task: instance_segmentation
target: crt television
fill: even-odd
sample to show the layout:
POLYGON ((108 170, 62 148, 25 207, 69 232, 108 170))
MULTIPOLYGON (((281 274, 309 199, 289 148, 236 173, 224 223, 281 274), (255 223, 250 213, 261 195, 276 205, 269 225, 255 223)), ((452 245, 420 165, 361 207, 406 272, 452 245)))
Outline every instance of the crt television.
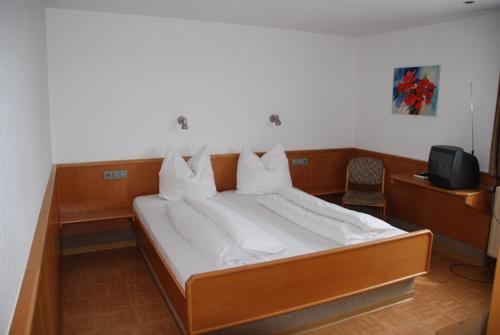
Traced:
POLYGON ((453 146, 441 145, 436 145, 431 147, 428 163, 428 169, 429 179, 431 183, 439 187, 451 189, 478 188, 480 176, 478 160, 474 155, 466 152, 461 148, 453 146))

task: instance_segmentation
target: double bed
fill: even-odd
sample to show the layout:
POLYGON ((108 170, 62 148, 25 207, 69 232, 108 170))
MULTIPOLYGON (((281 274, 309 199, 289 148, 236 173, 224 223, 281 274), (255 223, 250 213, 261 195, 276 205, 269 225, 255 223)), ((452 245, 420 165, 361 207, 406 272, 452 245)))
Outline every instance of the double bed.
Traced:
MULTIPOLYGON (((409 233, 394 228, 391 232, 379 234, 375 240, 344 246, 310 231, 288 220, 260 204, 258 196, 238 195, 233 190, 216 194, 215 201, 229 207, 240 215, 250 219, 262 229, 279 239, 287 248, 286 252, 273 259, 242 266, 220 269, 209 262, 178 233, 168 216, 166 202, 157 195, 142 196, 135 199, 133 204, 136 217, 134 223, 137 241, 183 332, 187 334, 197 334, 232 329, 229 333, 238 333, 236 326, 271 318, 320 305, 324 306, 334 301, 345 302, 348 297, 358 297, 365 292, 373 295, 377 288, 390 289, 402 283, 410 283, 408 290, 413 289, 411 278, 428 272, 433 234, 427 230, 409 233)), ((372 304, 374 299, 364 296, 365 304, 372 304)))

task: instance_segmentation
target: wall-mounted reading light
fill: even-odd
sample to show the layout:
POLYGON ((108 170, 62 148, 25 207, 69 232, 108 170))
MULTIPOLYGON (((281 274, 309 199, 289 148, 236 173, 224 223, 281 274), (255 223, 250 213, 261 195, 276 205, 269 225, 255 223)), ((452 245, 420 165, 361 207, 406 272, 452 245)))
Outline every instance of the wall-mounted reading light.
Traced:
POLYGON ((272 124, 273 122, 276 126, 280 126, 281 125, 281 121, 280 120, 279 115, 271 115, 269 119, 272 124))
POLYGON ((187 118, 183 116, 179 116, 177 120, 178 124, 181 125, 181 129, 185 129, 184 130, 188 129, 188 122, 187 118))

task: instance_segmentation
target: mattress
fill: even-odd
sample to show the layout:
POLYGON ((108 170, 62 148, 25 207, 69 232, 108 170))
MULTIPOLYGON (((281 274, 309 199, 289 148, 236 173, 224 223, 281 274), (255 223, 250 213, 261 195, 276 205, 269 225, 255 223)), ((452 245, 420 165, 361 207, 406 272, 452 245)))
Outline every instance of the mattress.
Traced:
MULTIPOLYGON (((173 225, 169 220, 165 206, 166 200, 162 199, 157 195, 139 196, 133 202, 134 209, 163 258, 173 272, 180 284, 184 285, 191 275, 206 272, 218 270, 214 265, 210 264, 178 233, 173 225)), ((281 255, 281 258, 310 253, 339 247, 340 245, 330 240, 320 236, 284 218, 272 211, 264 207, 257 202, 259 196, 240 195, 231 190, 216 194, 215 200, 229 207, 234 211, 249 219, 286 245, 287 251, 281 255)), ((389 236, 394 236, 394 232, 390 232, 389 236)), ((381 234, 380 238, 387 237, 381 234)))

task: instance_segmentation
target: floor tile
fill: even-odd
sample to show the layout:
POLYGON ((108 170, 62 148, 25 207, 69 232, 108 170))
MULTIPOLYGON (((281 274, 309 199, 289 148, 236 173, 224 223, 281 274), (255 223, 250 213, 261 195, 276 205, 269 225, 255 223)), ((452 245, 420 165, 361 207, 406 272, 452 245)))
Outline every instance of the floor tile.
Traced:
MULTIPOLYGON (((143 259, 140 251, 135 247, 63 257, 62 268, 63 334, 72 335, 129 334, 134 335, 176 335, 180 334, 143 259)), ((438 330, 451 324, 479 314, 488 308, 492 285, 472 281, 458 277, 448 270, 451 265, 457 262, 453 259, 438 253, 433 253, 431 270, 428 275, 416 279, 416 294, 413 300, 310 332, 315 335, 387 335, 432 335, 438 330)))

